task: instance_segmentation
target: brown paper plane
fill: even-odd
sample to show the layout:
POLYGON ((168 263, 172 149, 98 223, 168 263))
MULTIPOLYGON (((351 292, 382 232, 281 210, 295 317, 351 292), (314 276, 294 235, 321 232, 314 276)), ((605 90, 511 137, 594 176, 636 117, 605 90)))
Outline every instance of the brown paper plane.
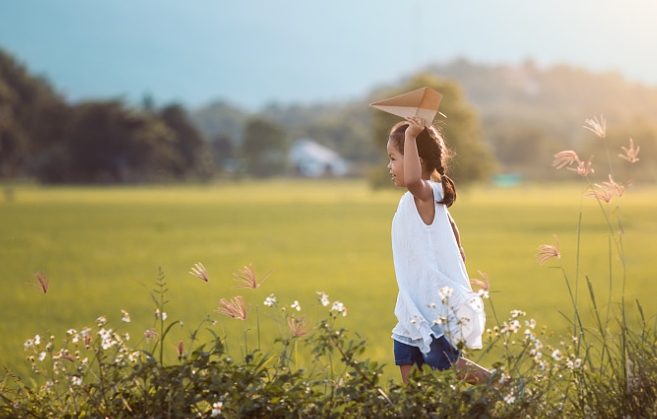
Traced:
POLYGON ((424 87, 419 89, 387 99, 370 104, 370 106, 401 117, 419 117, 425 119, 425 126, 430 126, 435 118, 442 96, 440 93, 428 87, 424 87))

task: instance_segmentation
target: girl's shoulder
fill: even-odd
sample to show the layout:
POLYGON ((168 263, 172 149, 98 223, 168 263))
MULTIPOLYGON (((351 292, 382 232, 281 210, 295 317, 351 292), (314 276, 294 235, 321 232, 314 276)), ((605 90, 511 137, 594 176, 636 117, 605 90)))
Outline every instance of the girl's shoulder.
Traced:
POLYGON ((434 201, 438 202, 443 200, 443 188, 442 183, 434 181, 435 180, 430 180, 428 181, 432 189, 434 196, 434 201))

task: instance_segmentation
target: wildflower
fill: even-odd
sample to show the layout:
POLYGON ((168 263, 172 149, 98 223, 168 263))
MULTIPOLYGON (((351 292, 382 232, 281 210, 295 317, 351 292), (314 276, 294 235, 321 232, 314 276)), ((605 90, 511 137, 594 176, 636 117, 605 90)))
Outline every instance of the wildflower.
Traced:
POLYGON ((556 169, 560 169, 565 166, 569 166, 573 163, 582 163, 575 151, 571 150, 566 150, 558 153, 554 155, 554 160, 552 166, 558 168, 556 169))
POLYGON ((536 325, 536 323, 535 319, 529 319, 531 320, 526 320, 525 323, 526 326, 532 328, 530 329, 534 329, 536 325))
POLYGON ((71 342, 77 344, 79 340, 79 336, 80 337, 78 333, 75 329, 68 329, 66 333, 71 336, 71 342))
POLYGON ((314 328, 310 326, 310 321, 304 316, 300 319, 298 319, 293 316, 287 319, 288 324, 292 333, 295 337, 299 337, 304 336, 311 332, 314 328))
POLYGON ((73 385, 80 386, 82 383, 82 378, 78 376, 75 376, 71 377, 71 382, 73 385))
POLYGON ((622 185, 615 182, 612 178, 611 174, 608 174, 609 182, 604 182, 601 184, 595 184, 595 186, 601 189, 608 191, 608 194, 613 196, 622 197, 627 189, 628 184, 622 185))
POLYGON ((101 328, 98 333, 101 337, 103 339, 108 339, 112 336, 111 335, 112 330, 106 330, 103 328, 101 328))
POLYGON ((273 269, 268 272, 263 278, 258 281, 257 279, 255 269, 251 263, 248 267, 244 266, 242 270, 237 273, 233 274, 234 280, 242 285, 235 287, 238 288, 250 288, 255 289, 259 287, 265 279, 267 279, 273 271, 273 269))
POLYGON ((105 316, 103 314, 96 319, 96 323, 97 321, 99 328, 107 323, 107 320, 105 316))
POLYGON ((130 339, 130 336, 128 332, 127 331, 124 335, 124 339, 127 341, 131 340, 130 339))
POLYGON ((554 236, 557 243, 557 247, 549 245, 540 245, 538 248, 539 252, 535 256, 538 262, 542 265, 549 259, 554 258, 560 259, 561 256, 558 248, 559 246, 559 242, 558 238, 555 234, 554 236))
POLYGON ((53 358, 56 359, 62 359, 66 360, 70 362, 74 362, 75 360, 75 358, 66 350, 61 349, 53 358))
POLYGON ((84 327, 81 332, 82 334, 84 345, 87 350, 90 346, 92 342, 93 337, 92 339, 91 329, 84 327))
POLYGON ((317 292, 318 295, 320 295, 320 301, 322 305, 323 306, 327 307, 330 303, 329 298, 329 296, 322 291, 321 292, 317 292))
POLYGON ((514 403, 515 399, 515 396, 514 398, 513 393, 509 393, 508 395, 504 397, 504 401, 509 404, 510 404, 514 403))
POLYGON ((576 168, 572 168, 570 167, 566 169, 574 171, 578 174, 582 176, 586 176, 591 173, 594 173, 594 169, 592 167, 592 161, 594 157, 593 154, 586 163, 582 161, 579 161, 577 166, 576 168))
POLYGON ((450 288, 446 286, 439 289, 439 294, 443 303, 445 303, 449 297, 453 294, 453 290, 450 288))
POLYGON ((347 314, 347 309, 342 302, 338 301, 335 301, 332 306, 331 311, 336 311, 342 313, 342 315, 344 318, 347 314))
POLYGON ((277 300, 274 294, 273 293, 268 297, 267 297, 263 304, 269 307, 273 307, 276 304, 277 300))
POLYGON ((218 402, 213 403, 212 408, 211 416, 214 417, 219 416, 222 412, 223 407, 223 403, 220 401, 218 402))
POLYGON ((520 330, 521 326, 520 322, 517 320, 512 320, 509 325, 509 330, 514 333, 516 333, 520 330))
POLYGON ((122 314, 123 314, 122 321, 126 322, 130 322, 131 321, 130 316, 128 312, 124 310, 121 310, 122 314))
POLYGON ((197 262, 191 269, 190 274, 195 276, 201 279, 206 282, 210 281, 209 280, 208 274, 206 269, 205 268, 202 264, 203 263, 197 262))
POLYGON ((242 296, 238 296, 233 298, 232 298, 230 302, 224 299, 220 299, 220 307, 214 311, 218 313, 223 314, 230 317, 235 318, 242 320, 246 320, 247 316, 247 310, 242 296))
POLYGON ((181 339, 176 346, 176 351, 179 357, 182 357, 184 352, 184 343, 181 339))
POLYGON ((38 271, 35 275, 36 278, 38 282, 38 285, 31 284, 27 284, 39 290, 44 294, 46 294, 48 290, 49 285, 49 281, 45 275, 45 274, 40 271, 38 271))
POLYGON ((610 203, 614 195, 611 189, 610 189, 605 186, 597 184, 594 184, 587 192, 582 195, 584 197, 592 198, 603 201, 606 203, 610 203))
POLYGON ((579 358, 577 358, 574 360, 573 367, 576 369, 580 367, 582 363, 582 360, 579 358))
POLYGON ((558 349, 556 349, 552 352, 551 357, 556 361, 560 361, 563 357, 560 350, 558 349))
POLYGON ((34 340, 32 339, 28 339, 24 344, 24 349, 26 350, 34 346, 34 340))
POLYGON ((128 354, 128 358, 130 362, 135 363, 139 358, 140 353, 139 351, 135 351, 128 354))
POLYGON ((166 312, 160 312, 160 310, 161 309, 157 308, 154 314, 156 319, 166 320, 167 318, 168 317, 166 312))
POLYGON ((549 363, 545 361, 539 361, 538 364, 541 371, 545 371, 549 369, 549 363))
POLYGON ((302 310, 301 309, 299 302, 296 299, 290 307, 297 310, 298 311, 302 310))
POLYGON ((604 139, 606 135, 606 122, 605 118, 601 115, 599 120, 595 117, 591 119, 586 119, 583 128, 588 129, 599 137, 604 139))
POLYGON ((633 140, 634 139, 630 138, 630 146, 631 147, 627 148, 623 146, 621 147, 625 153, 626 154, 619 154, 618 156, 630 162, 631 163, 635 163, 639 161, 638 157, 637 157, 640 150, 640 147, 637 146, 635 150, 633 140))
POLYGON ((517 318, 517 317, 526 315, 527 314, 523 311, 519 310, 512 310, 510 313, 511 317, 513 318, 517 318))
POLYGON ((156 339, 157 334, 155 330, 155 329, 152 328, 145 331, 144 334, 145 338, 148 343, 150 339, 156 339))
POLYGON ((46 358, 46 354, 47 355, 45 351, 44 351, 40 353, 38 359, 40 360, 38 361, 42 361, 46 358))
POLYGON ((47 380, 43 386, 42 385, 41 390, 45 391, 47 392, 51 390, 51 388, 54 384, 52 381, 48 380, 47 380))

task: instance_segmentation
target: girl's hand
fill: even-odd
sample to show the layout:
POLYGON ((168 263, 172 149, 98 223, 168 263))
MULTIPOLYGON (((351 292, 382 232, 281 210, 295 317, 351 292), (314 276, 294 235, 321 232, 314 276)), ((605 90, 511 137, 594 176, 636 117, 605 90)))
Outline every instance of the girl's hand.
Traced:
POLYGON ((417 117, 407 117, 405 118, 409 125, 405 132, 406 137, 416 138, 425 128, 425 120, 421 118, 417 117))

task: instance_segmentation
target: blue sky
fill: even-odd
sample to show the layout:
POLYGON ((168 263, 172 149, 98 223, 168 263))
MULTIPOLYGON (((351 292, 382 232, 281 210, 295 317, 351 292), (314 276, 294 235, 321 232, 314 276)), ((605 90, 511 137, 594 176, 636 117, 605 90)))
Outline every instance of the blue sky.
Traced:
POLYGON ((430 64, 464 57, 476 62, 496 64, 515 64, 531 58, 543 67, 563 62, 595 71, 619 71, 627 78, 657 87, 657 0, 561 0, 541 1, 513 0, 404 0, 335 0, 328 2, 305 0, 43 0, 0 0, 0 47, 10 51, 33 72, 45 76, 68 100, 120 97, 136 102, 149 92, 159 104, 176 101, 195 108, 216 100, 225 100, 252 110, 269 103, 310 103, 346 100, 360 97, 376 86, 391 83, 430 64))

